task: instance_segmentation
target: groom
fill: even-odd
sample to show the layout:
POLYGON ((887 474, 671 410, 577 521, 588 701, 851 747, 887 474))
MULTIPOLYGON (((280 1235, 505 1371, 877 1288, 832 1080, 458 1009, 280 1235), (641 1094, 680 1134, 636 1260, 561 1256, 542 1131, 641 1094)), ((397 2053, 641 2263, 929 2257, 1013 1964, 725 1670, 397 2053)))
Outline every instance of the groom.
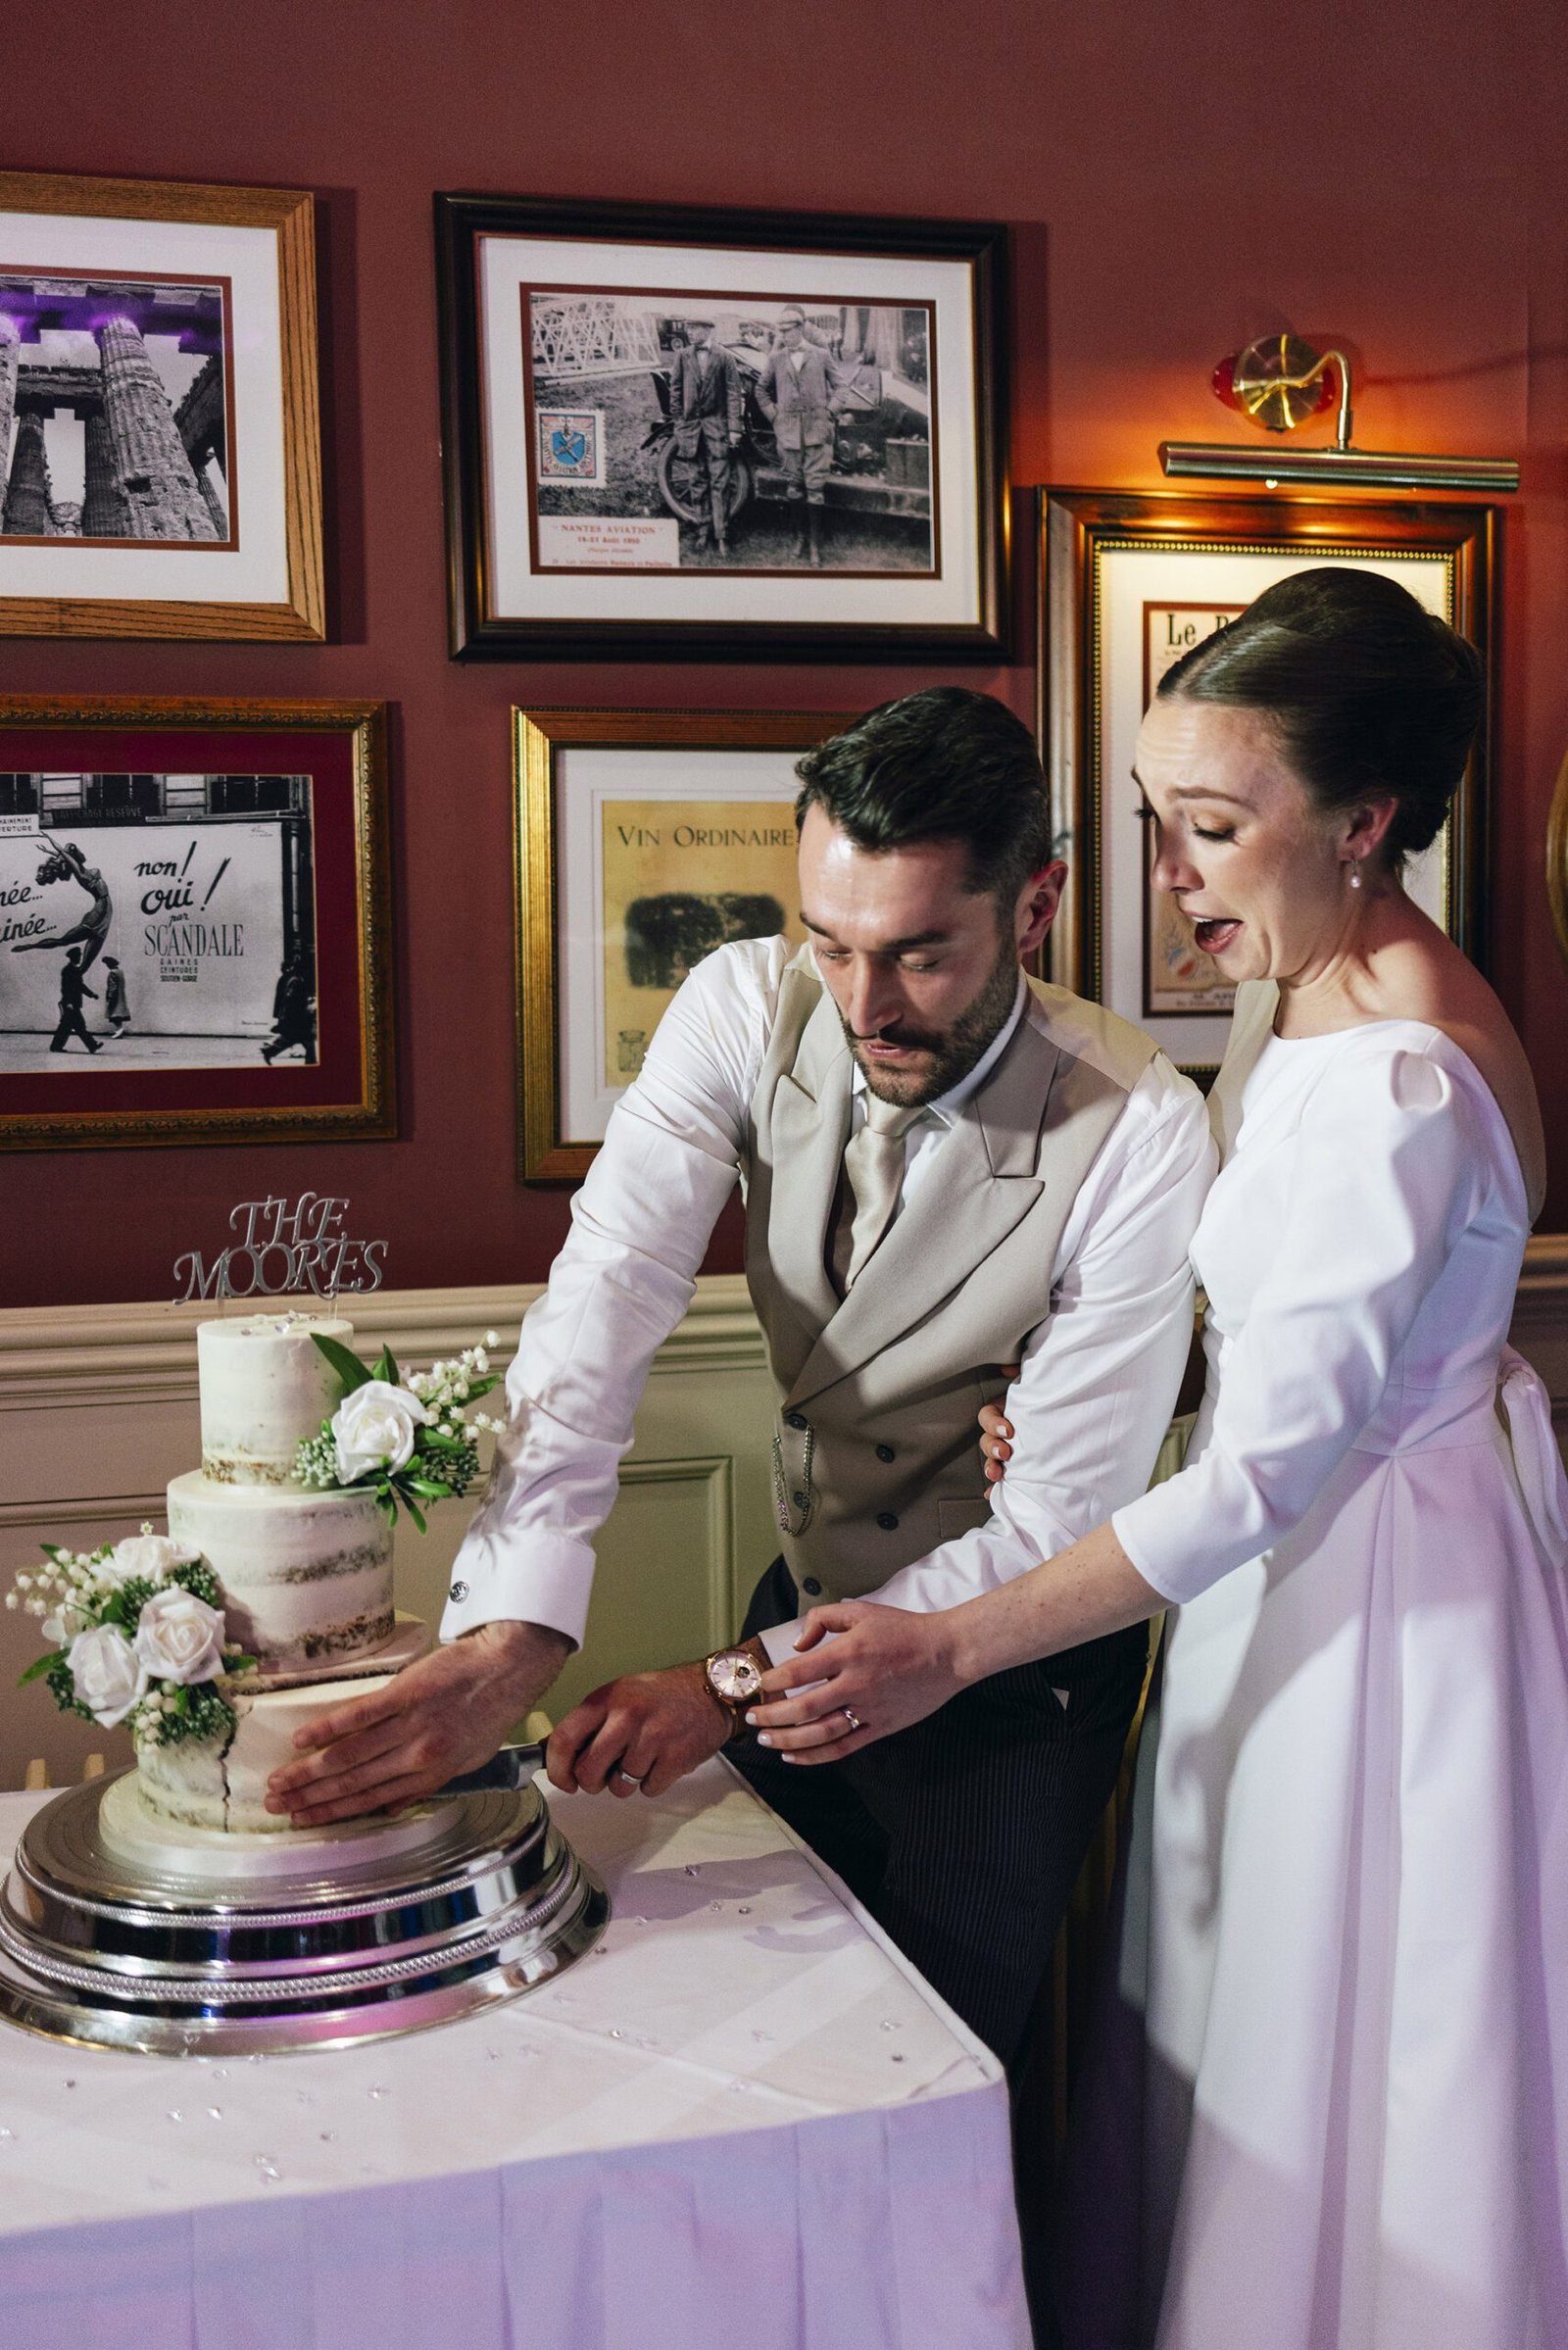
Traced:
POLYGON ((942 1994, 1005 2060, 1016 2056, 1083 1850, 1112 1787, 1143 1674, 1142 1626, 978 1685, 927 1722, 821 1770, 789 1770, 745 1733, 747 1695, 816 1599, 873 1595, 909 1608, 945 1607, 1048 1558, 1145 1488, 1186 1365, 1193 1302, 1187 1250, 1213 1164, 1202 1102, 1144 1035, 1099 1007, 1022 977, 1055 911, 1066 867, 1053 859, 1042 772, 1027 729, 992 697, 942 687, 882 707, 800 761, 800 904, 808 946, 758 939, 722 947, 691 974, 664 1016, 573 1207, 573 1230, 523 1328, 492 1487, 457 1558, 440 1652, 318 1724, 311 1752, 273 1780, 273 1805, 304 1825, 412 1798, 482 1761, 546 1688, 585 1627, 594 1551, 652 1357, 686 1310, 712 1226, 739 1174, 746 1186, 746 1265, 778 1394, 772 1447, 782 1553, 761 1579, 738 1648, 601 1688, 562 1722, 550 1747, 550 1776, 563 1788, 657 1793, 721 1747, 852 1886, 942 1994), (1002 1488, 988 1490, 976 1444, 976 1408, 1009 1389, 1017 1456, 1002 1488))

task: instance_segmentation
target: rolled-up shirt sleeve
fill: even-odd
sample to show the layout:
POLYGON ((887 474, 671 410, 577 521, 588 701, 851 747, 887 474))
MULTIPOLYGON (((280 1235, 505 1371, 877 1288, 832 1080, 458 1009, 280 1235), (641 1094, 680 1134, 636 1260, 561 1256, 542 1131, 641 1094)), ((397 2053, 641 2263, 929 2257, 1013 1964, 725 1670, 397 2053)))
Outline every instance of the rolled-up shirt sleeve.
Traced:
POLYGON ((1227 1352, 1204 1450, 1182 1474, 1114 1513, 1113 1530, 1136 1569, 1168 1601, 1190 1600, 1228 1572, 1268 1550, 1298 1525, 1377 1410, 1419 1308, 1479 1203, 1487 1162, 1471 1104, 1460 1085, 1433 1059, 1369 1038, 1328 1070, 1306 1101, 1291 1182, 1291 1207, 1268 1272, 1227 1352))
POLYGON ((570 1233, 553 1267, 546 1294, 529 1309, 506 1383, 509 1421, 498 1444, 489 1489, 458 1553, 440 1633, 448 1640, 490 1620, 511 1619, 544 1624, 581 1644, 595 1567, 593 1542, 615 1497, 618 1464, 632 1442, 634 1417, 654 1356, 691 1303, 712 1227, 737 1179, 745 1124, 787 945, 775 939, 721 948, 688 977, 660 1021, 640 1075, 612 1112, 604 1145, 573 1202, 570 1233))
MULTIPOLYGON (((1015 1431, 1005 1478, 992 1489, 988 1521, 913 1561, 867 1597, 920 1613, 948 1608, 1005 1583, 1073 1543, 1147 1487, 1176 1401, 1191 1346, 1195 1289, 1189 1248, 1216 1164, 1205 1107, 1195 1088, 1160 1057, 1145 1072, 1080 1195, 1057 1250, 1052 1317, 1031 1334, 1004 1408, 1015 1431)), ((762 1636, 775 1663, 789 1654, 800 1626, 792 1622, 762 1636)))

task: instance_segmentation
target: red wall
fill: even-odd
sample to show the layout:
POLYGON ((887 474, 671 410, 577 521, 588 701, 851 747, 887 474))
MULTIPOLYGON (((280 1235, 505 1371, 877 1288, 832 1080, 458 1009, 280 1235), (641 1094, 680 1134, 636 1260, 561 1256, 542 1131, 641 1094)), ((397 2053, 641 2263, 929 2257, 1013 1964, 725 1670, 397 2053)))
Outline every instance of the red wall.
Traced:
MULTIPOLYGON (((932 672, 854 667, 574 664, 461 667, 446 658, 430 191, 446 187, 1001 219, 1015 224, 1014 481, 1154 487, 1157 439, 1238 431, 1206 388, 1214 361, 1254 333, 1288 322, 1365 357, 1357 434, 1367 444, 1519 456, 1525 491, 1507 510, 1494 871, 1495 974, 1542 1080, 1557 1175, 1546 1223, 1568 1226, 1568 974, 1553 943, 1543 879, 1544 813, 1568 738, 1568 45, 1560 0, 1486 12, 1460 0, 1333 0, 1280 18, 1209 0, 1167 11, 1129 0, 996 0, 981 12, 931 0, 794 0, 787 9, 717 13, 662 0, 579 0, 575 7, 352 0, 310 11, 287 0, 74 0, 70 9, 13 11, 3 41, 10 163, 18 167, 314 187, 321 220, 322 367, 333 642, 318 648, 0 642, 4 690, 378 697, 392 702, 403 1140, 385 1145, 17 1155, 0 1160, 0 1297, 8 1304, 163 1297, 176 1250, 217 1245, 233 1199, 308 1188, 350 1196, 354 1230, 389 1236, 397 1285, 540 1278, 564 1229, 566 1194, 517 1188, 512 1170, 508 709, 511 705, 852 707, 929 681, 932 672)), ((1024 660, 985 683, 1029 712, 1033 678, 1024 660)), ((729 1229, 711 1261, 735 1263, 729 1229)))

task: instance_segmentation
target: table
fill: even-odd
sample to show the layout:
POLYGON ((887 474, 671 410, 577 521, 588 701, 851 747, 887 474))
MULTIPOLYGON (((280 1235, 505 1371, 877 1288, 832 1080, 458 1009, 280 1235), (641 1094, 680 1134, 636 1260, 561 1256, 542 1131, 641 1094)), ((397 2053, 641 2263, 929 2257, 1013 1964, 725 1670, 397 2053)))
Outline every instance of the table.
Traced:
MULTIPOLYGON (((561 1826, 612 1889, 615 1912, 604 1941, 557 1983, 437 2031, 346 2050, 242 2059, 158 2058, 63 2046, 0 2027, 0 2342, 16 2350, 1028 2350, 1003 2075, 995 2060, 911 1970, 844 1888, 723 1762, 713 1761, 660 1800, 550 1796, 561 1826)), ((0 1795, 0 1847, 8 1852, 39 1796, 0 1795)))

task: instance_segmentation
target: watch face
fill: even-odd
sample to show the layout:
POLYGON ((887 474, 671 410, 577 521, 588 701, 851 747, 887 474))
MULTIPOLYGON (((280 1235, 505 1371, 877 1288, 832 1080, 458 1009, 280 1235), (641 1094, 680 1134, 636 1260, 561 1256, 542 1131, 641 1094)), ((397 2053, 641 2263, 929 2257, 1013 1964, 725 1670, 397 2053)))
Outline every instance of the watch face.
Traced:
POLYGON ((760 1689, 761 1674, 754 1659, 744 1652, 716 1656, 710 1665, 709 1676, 716 1694, 726 1702, 739 1703, 750 1701, 760 1689))

